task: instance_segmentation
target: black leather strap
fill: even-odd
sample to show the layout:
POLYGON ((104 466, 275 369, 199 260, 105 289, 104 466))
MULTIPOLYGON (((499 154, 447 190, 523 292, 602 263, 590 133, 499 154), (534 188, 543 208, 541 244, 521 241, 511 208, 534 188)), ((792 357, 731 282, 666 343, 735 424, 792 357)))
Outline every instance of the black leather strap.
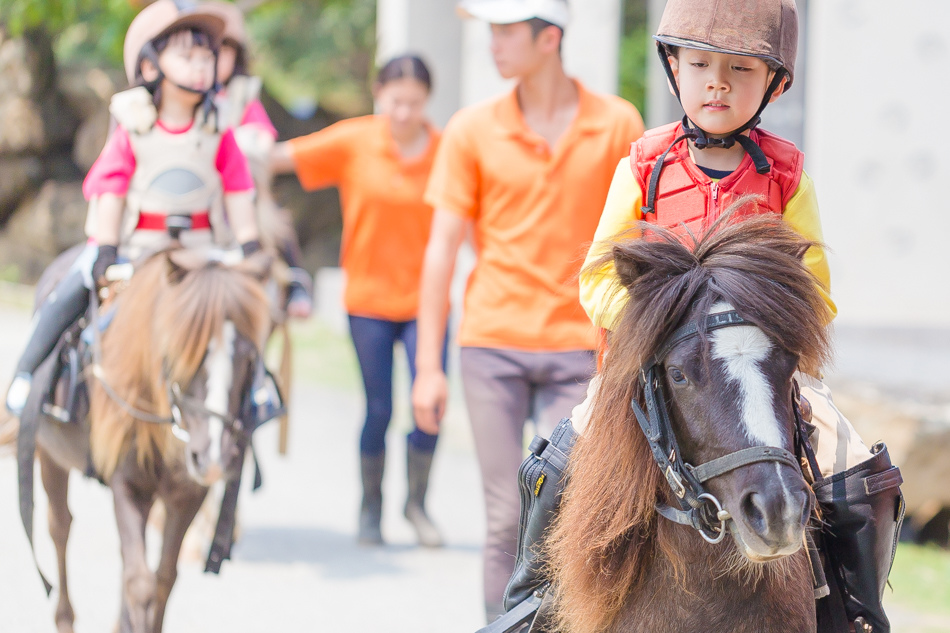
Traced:
POLYGON ((755 446, 737 451, 692 468, 692 472, 699 482, 704 483, 709 480, 750 464, 769 461, 783 463, 797 469, 801 467, 797 459, 791 452, 779 447, 755 446))
MULTIPOLYGON (((681 342, 698 334, 700 330, 700 324, 695 321, 691 321, 676 330, 653 357, 651 361, 652 365, 660 365, 673 348, 681 342)), ((753 325, 742 317, 734 310, 708 315, 702 323, 704 331, 708 332, 727 327, 738 325, 753 325)))

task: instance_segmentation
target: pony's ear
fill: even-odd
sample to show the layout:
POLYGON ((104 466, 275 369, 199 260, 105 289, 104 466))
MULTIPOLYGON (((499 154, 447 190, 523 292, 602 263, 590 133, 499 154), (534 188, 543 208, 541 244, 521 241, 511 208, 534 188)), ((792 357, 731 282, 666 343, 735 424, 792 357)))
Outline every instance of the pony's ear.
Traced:
POLYGON ((254 278, 262 283, 266 282, 270 279, 272 267, 274 259, 272 255, 263 251, 257 251, 234 266, 235 269, 254 278))
POLYGON ((208 261, 206 256, 193 250, 181 249, 166 252, 167 266, 167 277, 170 284, 174 285, 181 282, 188 273, 204 266, 208 261))
POLYGON ((614 263, 618 278, 624 288, 629 289, 640 275, 642 269, 638 263, 637 259, 630 253, 619 247, 614 247, 614 263))
POLYGON ((189 271, 178 263, 172 256, 172 253, 166 253, 166 276, 167 280, 170 285, 176 285, 182 281, 189 271))

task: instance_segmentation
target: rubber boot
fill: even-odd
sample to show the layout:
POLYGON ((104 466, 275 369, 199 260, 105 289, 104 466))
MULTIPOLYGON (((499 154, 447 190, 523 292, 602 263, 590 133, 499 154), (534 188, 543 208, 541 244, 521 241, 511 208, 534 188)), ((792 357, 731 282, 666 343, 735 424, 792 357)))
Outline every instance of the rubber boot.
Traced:
POLYGON ((889 633, 890 626, 882 605, 883 593, 894 557, 904 509, 900 486, 902 479, 899 469, 892 465, 885 444, 879 443, 872 447, 872 458, 848 470, 818 482, 814 488, 825 522, 824 537, 833 572, 840 586, 846 614, 856 633, 889 633))
POLYGON ((381 488, 384 470, 385 458, 385 452, 378 455, 371 455, 361 454, 361 475, 363 490, 359 519, 358 544, 370 546, 380 545, 384 543, 381 532, 382 500, 382 492, 381 488))
POLYGON ((425 547, 437 548, 443 546, 442 536, 425 511, 425 500, 434 452, 422 451, 408 443, 407 450, 407 471, 408 491, 404 514, 415 530, 419 544, 425 547))
POLYGON ((32 374, 53 350, 65 330, 77 320, 88 309, 89 291, 84 282, 82 272, 72 271, 61 281, 36 312, 33 330, 17 365, 15 377, 6 397, 6 407, 15 417, 20 415, 28 397, 32 381, 32 374))
POLYGON ((544 564, 540 551, 545 532, 554 521, 566 481, 565 474, 569 456, 577 437, 570 420, 565 418, 556 427, 548 441, 537 435, 529 446, 530 454, 519 469, 519 481, 521 496, 521 519, 515 567, 504 594, 504 605, 507 612, 536 593, 544 590, 547 580, 544 575, 544 564))

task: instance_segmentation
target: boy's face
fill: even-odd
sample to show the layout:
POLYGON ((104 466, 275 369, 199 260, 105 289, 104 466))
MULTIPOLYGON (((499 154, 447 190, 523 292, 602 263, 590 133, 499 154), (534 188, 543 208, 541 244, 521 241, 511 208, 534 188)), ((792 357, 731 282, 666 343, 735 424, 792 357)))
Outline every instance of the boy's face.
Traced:
MULTIPOLYGON (((178 98, 197 104, 203 99, 202 95, 183 90, 177 86, 189 88, 203 93, 211 89, 214 84, 216 71, 215 54, 209 47, 194 43, 191 31, 183 31, 171 35, 166 48, 158 55, 158 64, 165 78, 162 86, 164 99, 174 94, 178 98)), ((152 82, 159 74, 147 58, 142 64, 142 74, 144 79, 152 82)))
POLYGON ((560 43, 560 34, 556 27, 549 27, 543 30, 535 37, 528 22, 520 22, 511 24, 491 24, 491 50, 497 69, 503 78, 508 79, 524 77, 531 74, 541 67, 549 55, 556 54, 560 43))
MULTIPOLYGON (((754 116, 760 105, 773 75, 767 64, 762 60, 754 57, 718 53, 680 47, 677 56, 669 56, 672 71, 680 91, 682 106, 691 122, 712 135, 725 135, 742 126, 754 116)), ((774 92, 769 103, 776 100, 782 92, 786 78, 774 92)))

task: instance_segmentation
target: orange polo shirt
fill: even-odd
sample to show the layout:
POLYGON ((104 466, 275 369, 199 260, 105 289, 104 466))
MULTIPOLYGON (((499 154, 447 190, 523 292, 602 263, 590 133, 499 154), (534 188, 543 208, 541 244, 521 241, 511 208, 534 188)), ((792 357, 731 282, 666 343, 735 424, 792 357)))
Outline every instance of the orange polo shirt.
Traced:
POLYGON ((559 351, 596 349, 596 332, 579 302, 577 277, 589 243, 593 238, 617 161, 629 153, 630 143, 643 135, 641 116, 631 104, 617 97, 590 93, 577 83, 580 97, 577 116, 553 149, 524 122, 515 90, 502 97, 461 110, 453 116, 445 130, 424 199, 431 205, 473 220, 478 259, 467 286, 459 338, 459 345, 532 351, 559 351))
POLYGON ((402 159, 390 134, 388 120, 385 116, 366 116, 342 121, 315 133, 289 141, 297 174, 303 187, 311 190, 337 185, 341 198, 343 225, 341 264, 346 274, 344 304, 350 314, 394 321, 407 321, 416 318, 422 264, 433 212, 431 207, 423 202, 423 195, 439 141, 439 132, 429 126, 430 144, 423 154, 411 159, 402 159))

